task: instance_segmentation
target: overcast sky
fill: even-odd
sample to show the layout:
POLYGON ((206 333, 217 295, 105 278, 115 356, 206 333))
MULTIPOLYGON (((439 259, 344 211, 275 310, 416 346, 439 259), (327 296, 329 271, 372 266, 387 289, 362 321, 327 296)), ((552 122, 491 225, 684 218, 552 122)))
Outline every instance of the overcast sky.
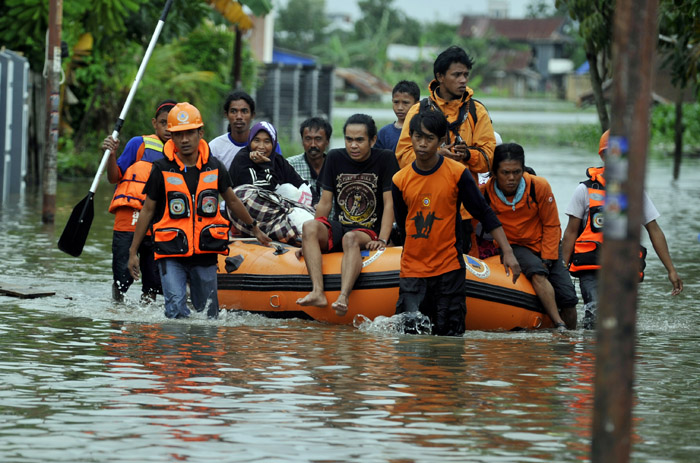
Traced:
MULTIPOLYGON (((508 5, 508 18, 524 18, 528 5, 534 0, 438 0, 434 2, 427 0, 394 0, 394 8, 402 7, 407 15, 421 21, 432 22, 438 20, 456 23, 461 21, 461 15, 467 15, 486 14, 489 9, 489 3, 499 3, 508 5), (426 9, 426 5, 431 6, 426 9)), ((357 0, 326 0, 326 9, 327 13, 336 12, 343 12, 348 13, 355 19, 359 17, 359 9, 357 5, 357 0)), ((553 8, 555 0, 546 0, 553 8)), ((286 0, 276 0, 276 3, 286 3, 286 0)))

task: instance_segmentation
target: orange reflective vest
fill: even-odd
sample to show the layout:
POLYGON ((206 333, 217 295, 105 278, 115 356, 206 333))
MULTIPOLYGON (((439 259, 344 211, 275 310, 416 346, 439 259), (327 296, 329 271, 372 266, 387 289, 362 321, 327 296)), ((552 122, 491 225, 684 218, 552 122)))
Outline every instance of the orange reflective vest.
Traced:
POLYGON ((154 247, 155 259, 170 257, 187 257, 197 254, 206 254, 211 253, 228 254, 228 235, 230 222, 222 216, 219 207, 218 180, 220 172, 209 163, 209 150, 205 140, 200 140, 198 165, 200 172, 196 193, 191 195, 181 171, 184 167, 174 153, 174 145, 169 141, 165 146, 164 155, 171 161, 176 161, 181 168, 177 171, 163 171, 165 191, 165 210, 159 221, 153 225, 154 247))
MULTIPOLYGON (((589 167, 586 173, 589 179, 581 183, 588 187, 589 209, 588 218, 581 233, 575 242, 573 254, 570 265, 569 270, 572 275, 582 271, 600 270, 599 258, 600 250, 603 240, 603 235, 605 191, 604 167, 589 167)), ((643 271, 645 267, 646 248, 640 245, 640 282, 644 276, 643 271)))
POLYGON ((573 274, 579 271, 596 270, 600 269, 599 258, 599 250, 603 240, 603 214, 605 198, 605 180, 603 176, 604 171, 604 167, 590 167, 585 174, 590 178, 582 183, 588 187, 589 209, 588 218, 581 233, 575 242, 573 254, 569 270, 573 274))
POLYGON ((144 186, 149 176, 152 166, 151 162, 156 159, 162 157, 163 147, 162 141, 155 135, 142 135, 143 143, 136 154, 136 161, 126 171, 117 185, 109 208, 109 212, 116 213, 117 208, 125 206, 137 210, 141 210, 146 197, 143 191, 144 186), (148 161, 142 159, 148 159, 148 161))

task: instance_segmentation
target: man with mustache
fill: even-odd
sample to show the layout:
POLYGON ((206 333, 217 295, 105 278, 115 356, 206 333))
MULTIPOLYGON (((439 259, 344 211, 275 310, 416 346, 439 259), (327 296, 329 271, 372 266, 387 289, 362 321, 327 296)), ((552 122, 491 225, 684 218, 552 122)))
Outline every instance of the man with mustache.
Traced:
POLYGON ((304 150, 301 154, 289 157, 287 160, 301 177, 308 183, 311 189, 313 197, 312 203, 315 207, 320 198, 320 191, 317 183, 326 155, 329 145, 332 132, 332 128, 328 121, 320 117, 313 117, 304 121, 300 127, 300 133, 304 150))

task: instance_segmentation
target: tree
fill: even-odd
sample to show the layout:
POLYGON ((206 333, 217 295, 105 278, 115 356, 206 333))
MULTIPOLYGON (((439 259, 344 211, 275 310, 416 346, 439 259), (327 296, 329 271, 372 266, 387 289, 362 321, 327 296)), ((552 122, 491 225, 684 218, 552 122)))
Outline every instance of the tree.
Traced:
POLYGON ((526 9, 526 18, 545 18, 567 16, 567 8, 565 3, 558 3, 553 6, 549 0, 531 0, 526 9))
POLYGON ((318 45, 326 42, 326 29, 329 23, 325 13, 325 0, 289 0, 286 6, 278 12, 275 28, 275 43, 282 47, 301 52, 307 52, 318 45))
POLYGON ((602 131, 608 130, 610 124, 610 120, 603 93, 603 81, 611 76, 610 64, 612 41, 612 30, 614 6, 614 1, 606 0, 556 0, 556 7, 568 9, 570 17, 579 23, 579 34, 583 38, 586 57, 588 63, 592 89, 602 131))
POLYGON ((359 0, 358 5, 362 13, 361 17, 355 24, 355 37, 359 40, 364 40, 374 38, 380 30, 404 44, 411 45, 418 45, 420 40, 421 32, 422 28, 419 22, 409 17, 402 11, 393 6, 394 0, 359 0))
POLYGON ((700 90, 700 23, 700 4, 695 0, 663 0, 660 5, 660 22, 659 26, 660 34, 659 49, 665 53, 664 66, 670 70, 673 84, 679 89, 676 105, 674 132, 674 157, 673 178, 677 179, 679 175, 683 145, 683 133, 685 129, 683 122, 683 99, 686 88, 693 87, 697 94, 700 90))
POLYGON ((544 0, 533 0, 526 6, 526 18, 541 18, 552 17, 554 9, 548 1, 544 0))
MULTIPOLYGON (((80 175, 82 168, 88 174, 99 161, 98 150, 99 142, 111 129, 124 102, 166 1, 132 0, 63 0, 62 36, 72 53, 63 63, 66 79, 63 90, 73 96, 74 105, 64 106, 61 112, 61 137, 59 143, 59 175, 61 167, 72 175, 80 175), (77 53, 73 46, 79 43, 81 53, 77 53)), ((220 116, 220 98, 228 88, 228 76, 232 61, 233 31, 229 28, 230 13, 240 11, 240 3, 230 0, 174 0, 165 25, 123 128, 125 134, 141 133, 149 125, 154 105, 163 98, 186 99, 201 106, 204 115, 215 100, 216 114, 220 116)), ((5 0, 0 18, 0 43, 22 53, 29 59, 31 72, 40 73, 44 65, 45 37, 48 22, 47 0, 5 0)), ((271 11, 271 5, 268 0, 243 0, 257 15, 271 11)), ((249 59, 242 67, 250 81, 253 64, 249 59)), ((32 114, 32 118, 44 117, 44 112, 32 114)), ((38 159, 40 152, 34 150, 30 154, 38 159)), ((30 142, 30 146, 37 147, 38 143, 30 142)), ((37 104, 32 109, 40 110, 37 104)))

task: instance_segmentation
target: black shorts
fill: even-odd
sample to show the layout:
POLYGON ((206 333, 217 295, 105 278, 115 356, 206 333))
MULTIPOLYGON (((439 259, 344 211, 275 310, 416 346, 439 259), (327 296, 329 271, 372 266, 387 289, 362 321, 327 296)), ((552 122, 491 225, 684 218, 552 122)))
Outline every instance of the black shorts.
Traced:
POLYGON ((376 240, 378 237, 377 233, 370 229, 344 225, 338 221, 333 220, 329 220, 325 217, 322 217, 314 219, 324 224, 328 229, 328 252, 343 252, 342 243, 342 239, 344 235, 352 231, 360 231, 365 233, 369 236, 371 240, 376 240))
POLYGON ((466 280, 465 269, 457 269, 438 276, 419 278, 412 277, 400 278, 399 285, 399 295, 397 303, 396 314, 403 313, 420 312, 429 317, 433 325, 433 334, 440 335, 450 335, 455 336, 464 334, 465 328, 466 304, 466 280))
POLYGON ((518 245, 511 245, 515 256, 521 268, 522 273, 530 280, 533 275, 537 274, 544 275, 550 282, 554 290, 557 307, 562 308, 566 308, 575 307, 578 301, 578 298, 568 270, 563 266, 560 248, 558 259, 554 260, 552 266, 548 269, 543 263, 541 258, 533 251, 526 247, 518 245))

